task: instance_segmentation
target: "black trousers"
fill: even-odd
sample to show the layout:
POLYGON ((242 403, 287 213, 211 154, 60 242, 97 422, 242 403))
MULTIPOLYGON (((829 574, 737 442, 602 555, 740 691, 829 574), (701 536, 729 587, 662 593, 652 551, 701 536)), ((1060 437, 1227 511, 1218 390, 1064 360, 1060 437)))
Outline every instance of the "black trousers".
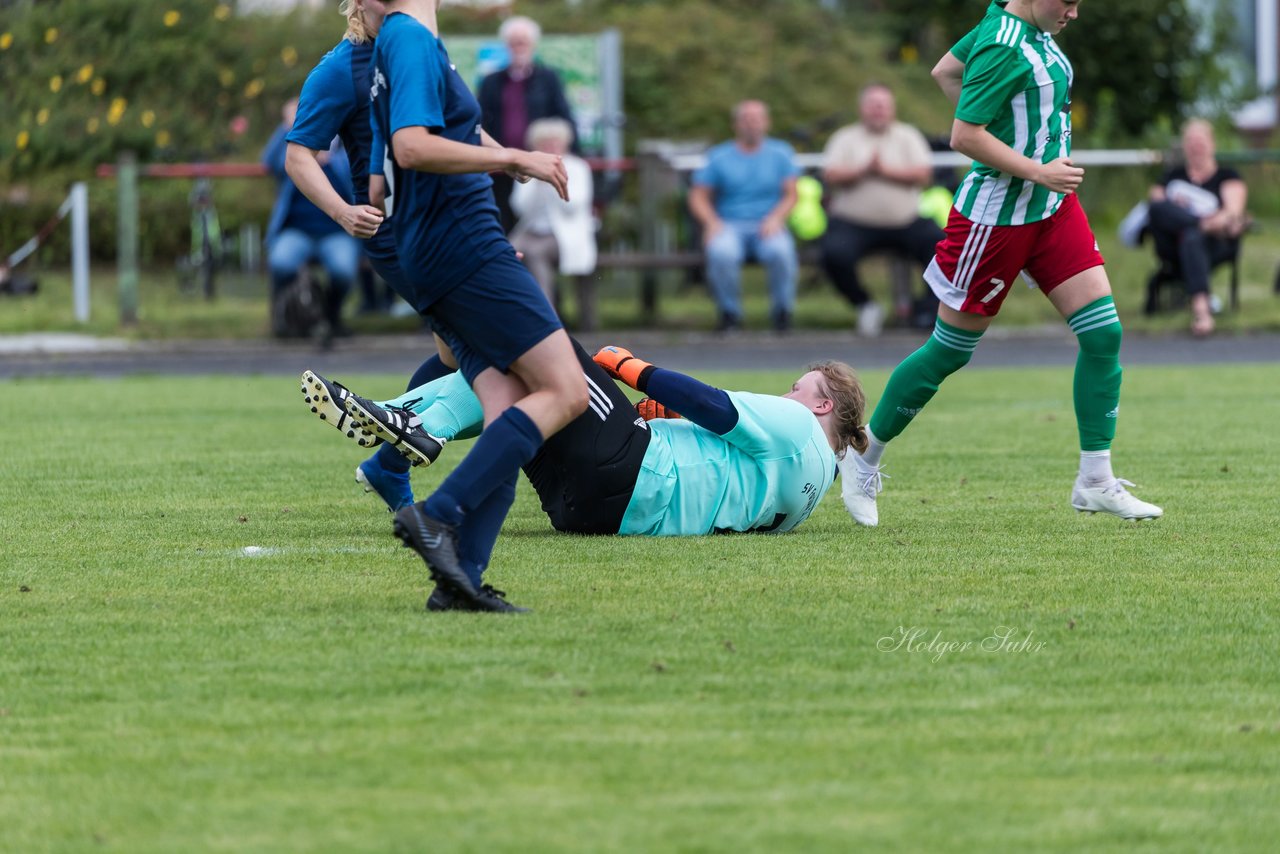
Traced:
POLYGON ((867 255, 878 251, 893 250, 914 260, 923 266, 927 266, 934 256, 937 243, 944 238, 943 231, 931 220, 919 218, 909 225, 897 228, 884 228, 865 226, 841 219, 831 218, 821 242, 822 265, 825 272, 840 293, 855 307, 862 306, 871 299, 863 287, 856 266, 867 255))
POLYGON ((542 507, 557 531, 589 534, 617 534, 629 503, 651 435, 649 428, 615 382, 595 362, 575 340, 574 348, 588 384, 589 406, 584 413, 546 441, 524 470, 540 499, 542 507))
POLYGON ((517 219, 511 207, 510 201, 514 185, 514 179, 505 173, 501 172, 492 174, 494 200, 498 207, 500 223, 505 233, 510 234, 516 223, 517 219))
POLYGON ((1236 255, 1238 241, 1206 235, 1200 228, 1199 219, 1185 209, 1169 200, 1151 203, 1149 211, 1149 227, 1153 237, 1157 256, 1164 264, 1176 270, 1189 296, 1208 292, 1211 269, 1230 260, 1236 255))

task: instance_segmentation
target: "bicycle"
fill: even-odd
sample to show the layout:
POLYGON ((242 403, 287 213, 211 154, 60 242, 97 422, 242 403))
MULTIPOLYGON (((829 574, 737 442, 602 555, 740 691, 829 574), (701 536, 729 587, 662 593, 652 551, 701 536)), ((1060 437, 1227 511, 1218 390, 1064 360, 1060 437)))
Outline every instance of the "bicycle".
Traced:
POLYGON ((222 264, 225 247, 217 212, 213 201, 212 182, 206 177, 197 178, 189 197, 191 212, 191 249, 188 255, 178 260, 179 289, 185 293, 195 292, 198 285, 206 300, 212 301, 216 295, 216 273, 222 264))

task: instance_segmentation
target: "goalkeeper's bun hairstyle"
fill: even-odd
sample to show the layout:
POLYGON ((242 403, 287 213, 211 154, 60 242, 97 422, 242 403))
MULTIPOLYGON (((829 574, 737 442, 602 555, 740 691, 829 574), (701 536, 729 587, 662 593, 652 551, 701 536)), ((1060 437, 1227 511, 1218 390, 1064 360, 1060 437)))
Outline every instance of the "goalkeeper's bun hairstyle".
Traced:
POLYGON ((339 13, 347 18, 348 26, 344 38, 354 44, 364 44, 374 39, 369 32, 363 17, 363 5, 357 0, 342 0, 339 7, 339 13))
POLYGON ((851 445, 859 454, 867 449, 868 439, 864 426, 866 403, 865 395, 857 374, 847 363, 833 360, 825 360, 810 364, 806 370, 816 371, 823 375, 827 391, 834 404, 833 411, 839 446, 843 449, 851 445))

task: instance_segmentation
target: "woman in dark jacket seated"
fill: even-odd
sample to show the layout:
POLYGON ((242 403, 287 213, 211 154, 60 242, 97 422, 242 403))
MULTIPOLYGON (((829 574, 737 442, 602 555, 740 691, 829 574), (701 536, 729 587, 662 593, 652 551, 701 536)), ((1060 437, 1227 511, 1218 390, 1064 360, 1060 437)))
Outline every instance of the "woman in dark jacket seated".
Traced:
POLYGON ((1189 296, 1192 315, 1191 333, 1201 337, 1211 334, 1214 328, 1209 296, 1209 278, 1212 267, 1231 259, 1237 251, 1237 243, 1247 224, 1245 210, 1247 187, 1238 172, 1217 163, 1212 126, 1206 120, 1194 119, 1185 124, 1181 139, 1184 163, 1166 172, 1151 190, 1150 227, 1158 256, 1165 265, 1177 270, 1189 296))

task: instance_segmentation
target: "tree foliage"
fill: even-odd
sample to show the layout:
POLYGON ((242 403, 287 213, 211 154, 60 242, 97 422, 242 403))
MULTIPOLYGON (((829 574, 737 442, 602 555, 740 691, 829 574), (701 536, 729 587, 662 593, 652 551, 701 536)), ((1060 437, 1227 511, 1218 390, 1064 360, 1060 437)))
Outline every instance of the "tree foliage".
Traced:
POLYGON ((123 149, 133 150, 144 160, 217 156, 233 150, 244 133, 257 140, 278 122, 280 103, 297 90, 311 65, 342 34, 342 21, 337 15, 237 16, 231 3, 217 0, 66 0, 62 2, 22 3, 7 11, 0 32, 0 85, 6 93, 6 107, 0 127, 0 174, 10 179, 66 167, 86 167, 113 159, 123 149))
MULTIPOLYGON (((1127 0, 1121 3, 1092 1, 1080 4, 1080 16, 1056 38, 1073 63, 1076 75, 1072 93, 1080 130, 1098 142, 1121 143, 1150 138, 1152 130, 1173 127, 1193 107, 1218 99, 1226 93, 1228 71, 1219 58, 1232 26, 1224 16, 1206 21, 1184 0, 1127 0)), ((980 20, 986 7, 986 0, 857 0, 848 14, 882 13, 892 37, 907 55, 919 54, 930 63, 980 20)))

